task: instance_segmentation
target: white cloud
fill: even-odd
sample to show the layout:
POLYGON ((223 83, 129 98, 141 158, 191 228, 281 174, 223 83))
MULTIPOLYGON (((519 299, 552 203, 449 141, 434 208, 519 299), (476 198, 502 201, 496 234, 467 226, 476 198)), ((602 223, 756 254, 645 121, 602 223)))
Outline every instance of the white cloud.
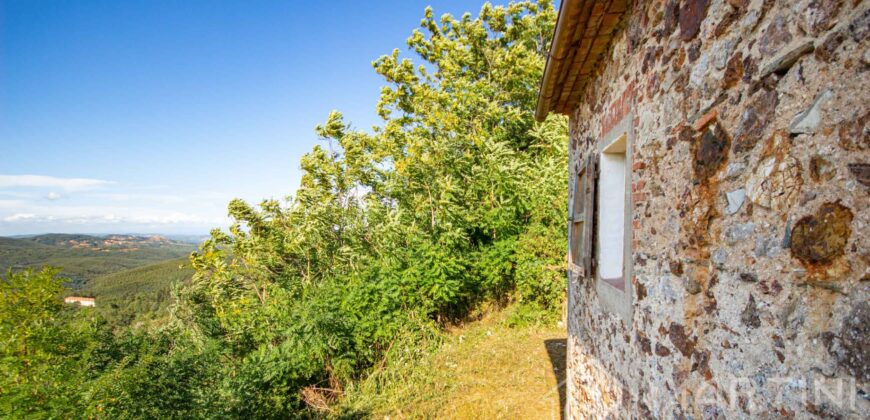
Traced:
POLYGON ((69 192, 93 189, 112 184, 112 182, 104 180, 85 178, 63 178, 39 175, 0 175, 0 188, 57 188, 69 192))
POLYGON ((202 233, 216 227, 226 227, 231 223, 226 215, 226 205, 233 196, 209 190, 179 191, 164 191, 140 186, 128 187, 117 183, 95 179, 59 178, 31 175, 20 176, 0 175, 0 236, 20 234, 52 232, 87 233, 148 232, 173 233, 202 233))
POLYGON ((49 222, 65 224, 86 225, 186 225, 223 225, 227 223, 227 218, 202 216, 202 215, 173 212, 164 214, 152 215, 120 215, 112 213, 68 216, 38 215, 30 213, 17 213, 3 218, 2 222, 13 223, 42 223, 49 222))
POLYGON ((29 221, 37 218, 37 216, 33 214, 29 213, 17 213, 10 216, 4 217, 2 221, 11 223, 14 222, 29 221))
POLYGON ((0 210, 6 210, 15 211, 19 209, 24 206, 26 202, 22 200, 12 199, 14 200, 6 199, 0 199, 0 210))

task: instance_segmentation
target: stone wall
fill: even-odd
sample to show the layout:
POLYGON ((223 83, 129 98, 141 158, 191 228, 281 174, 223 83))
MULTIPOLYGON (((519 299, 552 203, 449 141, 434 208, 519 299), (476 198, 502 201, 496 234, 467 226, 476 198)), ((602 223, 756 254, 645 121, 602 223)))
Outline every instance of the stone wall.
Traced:
POLYGON ((684 418, 755 417, 865 417, 870 408, 870 229, 870 48, 870 0, 652 0, 635 1, 607 56, 571 118, 571 169, 619 119, 634 110, 631 200, 633 233, 631 319, 625 319, 602 306, 593 280, 569 276, 569 360, 568 413, 571 418, 626 417, 684 418))

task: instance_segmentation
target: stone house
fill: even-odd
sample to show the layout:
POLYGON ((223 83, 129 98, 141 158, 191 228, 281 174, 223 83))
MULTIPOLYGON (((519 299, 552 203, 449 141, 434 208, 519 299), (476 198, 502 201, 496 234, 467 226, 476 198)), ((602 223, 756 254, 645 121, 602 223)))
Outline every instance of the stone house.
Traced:
POLYGON ((96 306, 95 298, 91 297, 72 296, 68 296, 64 298, 64 302, 70 304, 77 304, 81 306, 88 307, 92 307, 96 306))
POLYGON ((563 0, 539 95, 537 119, 556 112, 570 117, 567 417, 737 418, 824 417, 864 418, 870 410, 870 132, 870 40, 870 0, 563 0))

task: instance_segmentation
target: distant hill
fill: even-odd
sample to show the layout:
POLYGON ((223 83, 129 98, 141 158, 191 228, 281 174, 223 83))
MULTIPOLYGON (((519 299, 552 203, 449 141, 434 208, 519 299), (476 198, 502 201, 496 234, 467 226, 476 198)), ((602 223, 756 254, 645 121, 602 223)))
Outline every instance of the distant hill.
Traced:
POLYGON ((34 241, 26 240, 22 238, 6 237, 0 237, 0 247, 13 248, 36 248, 43 247, 44 245, 34 241))
POLYGON ((87 287, 82 293, 97 298, 97 308, 108 320, 116 325, 126 325, 138 319, 157 319, 166 315, 166 309, 171 301, 171 286, 176 283, 190 281, 194 271, 185 257, 126 270, 98 277, 89 282, 87 287))
POLYGON ((168 238, 176 241, 195 244, 198 245, 211 237, 209 234, 176 234, 172 235, 164 235, 168 238))
POLYGON ((136 235, 121 235, 117 234, 101 236, 97 236, 78 234, 44 234, 21 239, 46 245, 61 246, 90 249, 96 250, 103 249, 134 249, 146 247, 159 247, 173 244, 177 245, 188 244, 185 242, 175 241, 159 235, 138 236, 136 235))
POLYGON ((76 234, 46 234, 40 235, 14 238, 0 237, 0 272, 3 276, 8 269, 38 268, 47 265, 62 267, 62 275, 73 280, 69 285, 73 289, 83 289, 89 281, 99 276, 186 256, 197 247, 193 244, 169 239, 158 235, 143 236, 131 235, 113 235, 99 236, 76 234))

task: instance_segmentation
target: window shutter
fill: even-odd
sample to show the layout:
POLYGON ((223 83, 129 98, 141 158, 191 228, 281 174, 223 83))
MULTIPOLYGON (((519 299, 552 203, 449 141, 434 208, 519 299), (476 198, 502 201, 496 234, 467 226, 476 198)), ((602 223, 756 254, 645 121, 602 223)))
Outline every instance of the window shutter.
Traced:
POLYGON ((577 272, 582 270, 583 262, 583 252, 582 247, 584 230, 585 214, 585 204, 586 166, 586 162, 584 161, 578 164, 577 174, 574 180, 573 196, 571 200, 571 207, 569 210, 569 265, 572 270, 577 272))
POLYGON ((585 193, 584 204, 585 202, 584 223, 584 229, 582 241, 583 257, 583 272, 585 277, 593 277, 595 270, 595 263, 593 250, 595 226, 596 196, 596 189, 598 182, 598 163, 599 155, 593 151, 588 157, 586 175, 585 193))
POLYGON ((598 169, 598 154, 593 152, 589 154, 579 167, 577 172, 569 216, 570 229, 569 234, 569 264, 575 271, 579 271, 580 277, 591 277, 594 272, 593 244, 595 201, 598 169))

